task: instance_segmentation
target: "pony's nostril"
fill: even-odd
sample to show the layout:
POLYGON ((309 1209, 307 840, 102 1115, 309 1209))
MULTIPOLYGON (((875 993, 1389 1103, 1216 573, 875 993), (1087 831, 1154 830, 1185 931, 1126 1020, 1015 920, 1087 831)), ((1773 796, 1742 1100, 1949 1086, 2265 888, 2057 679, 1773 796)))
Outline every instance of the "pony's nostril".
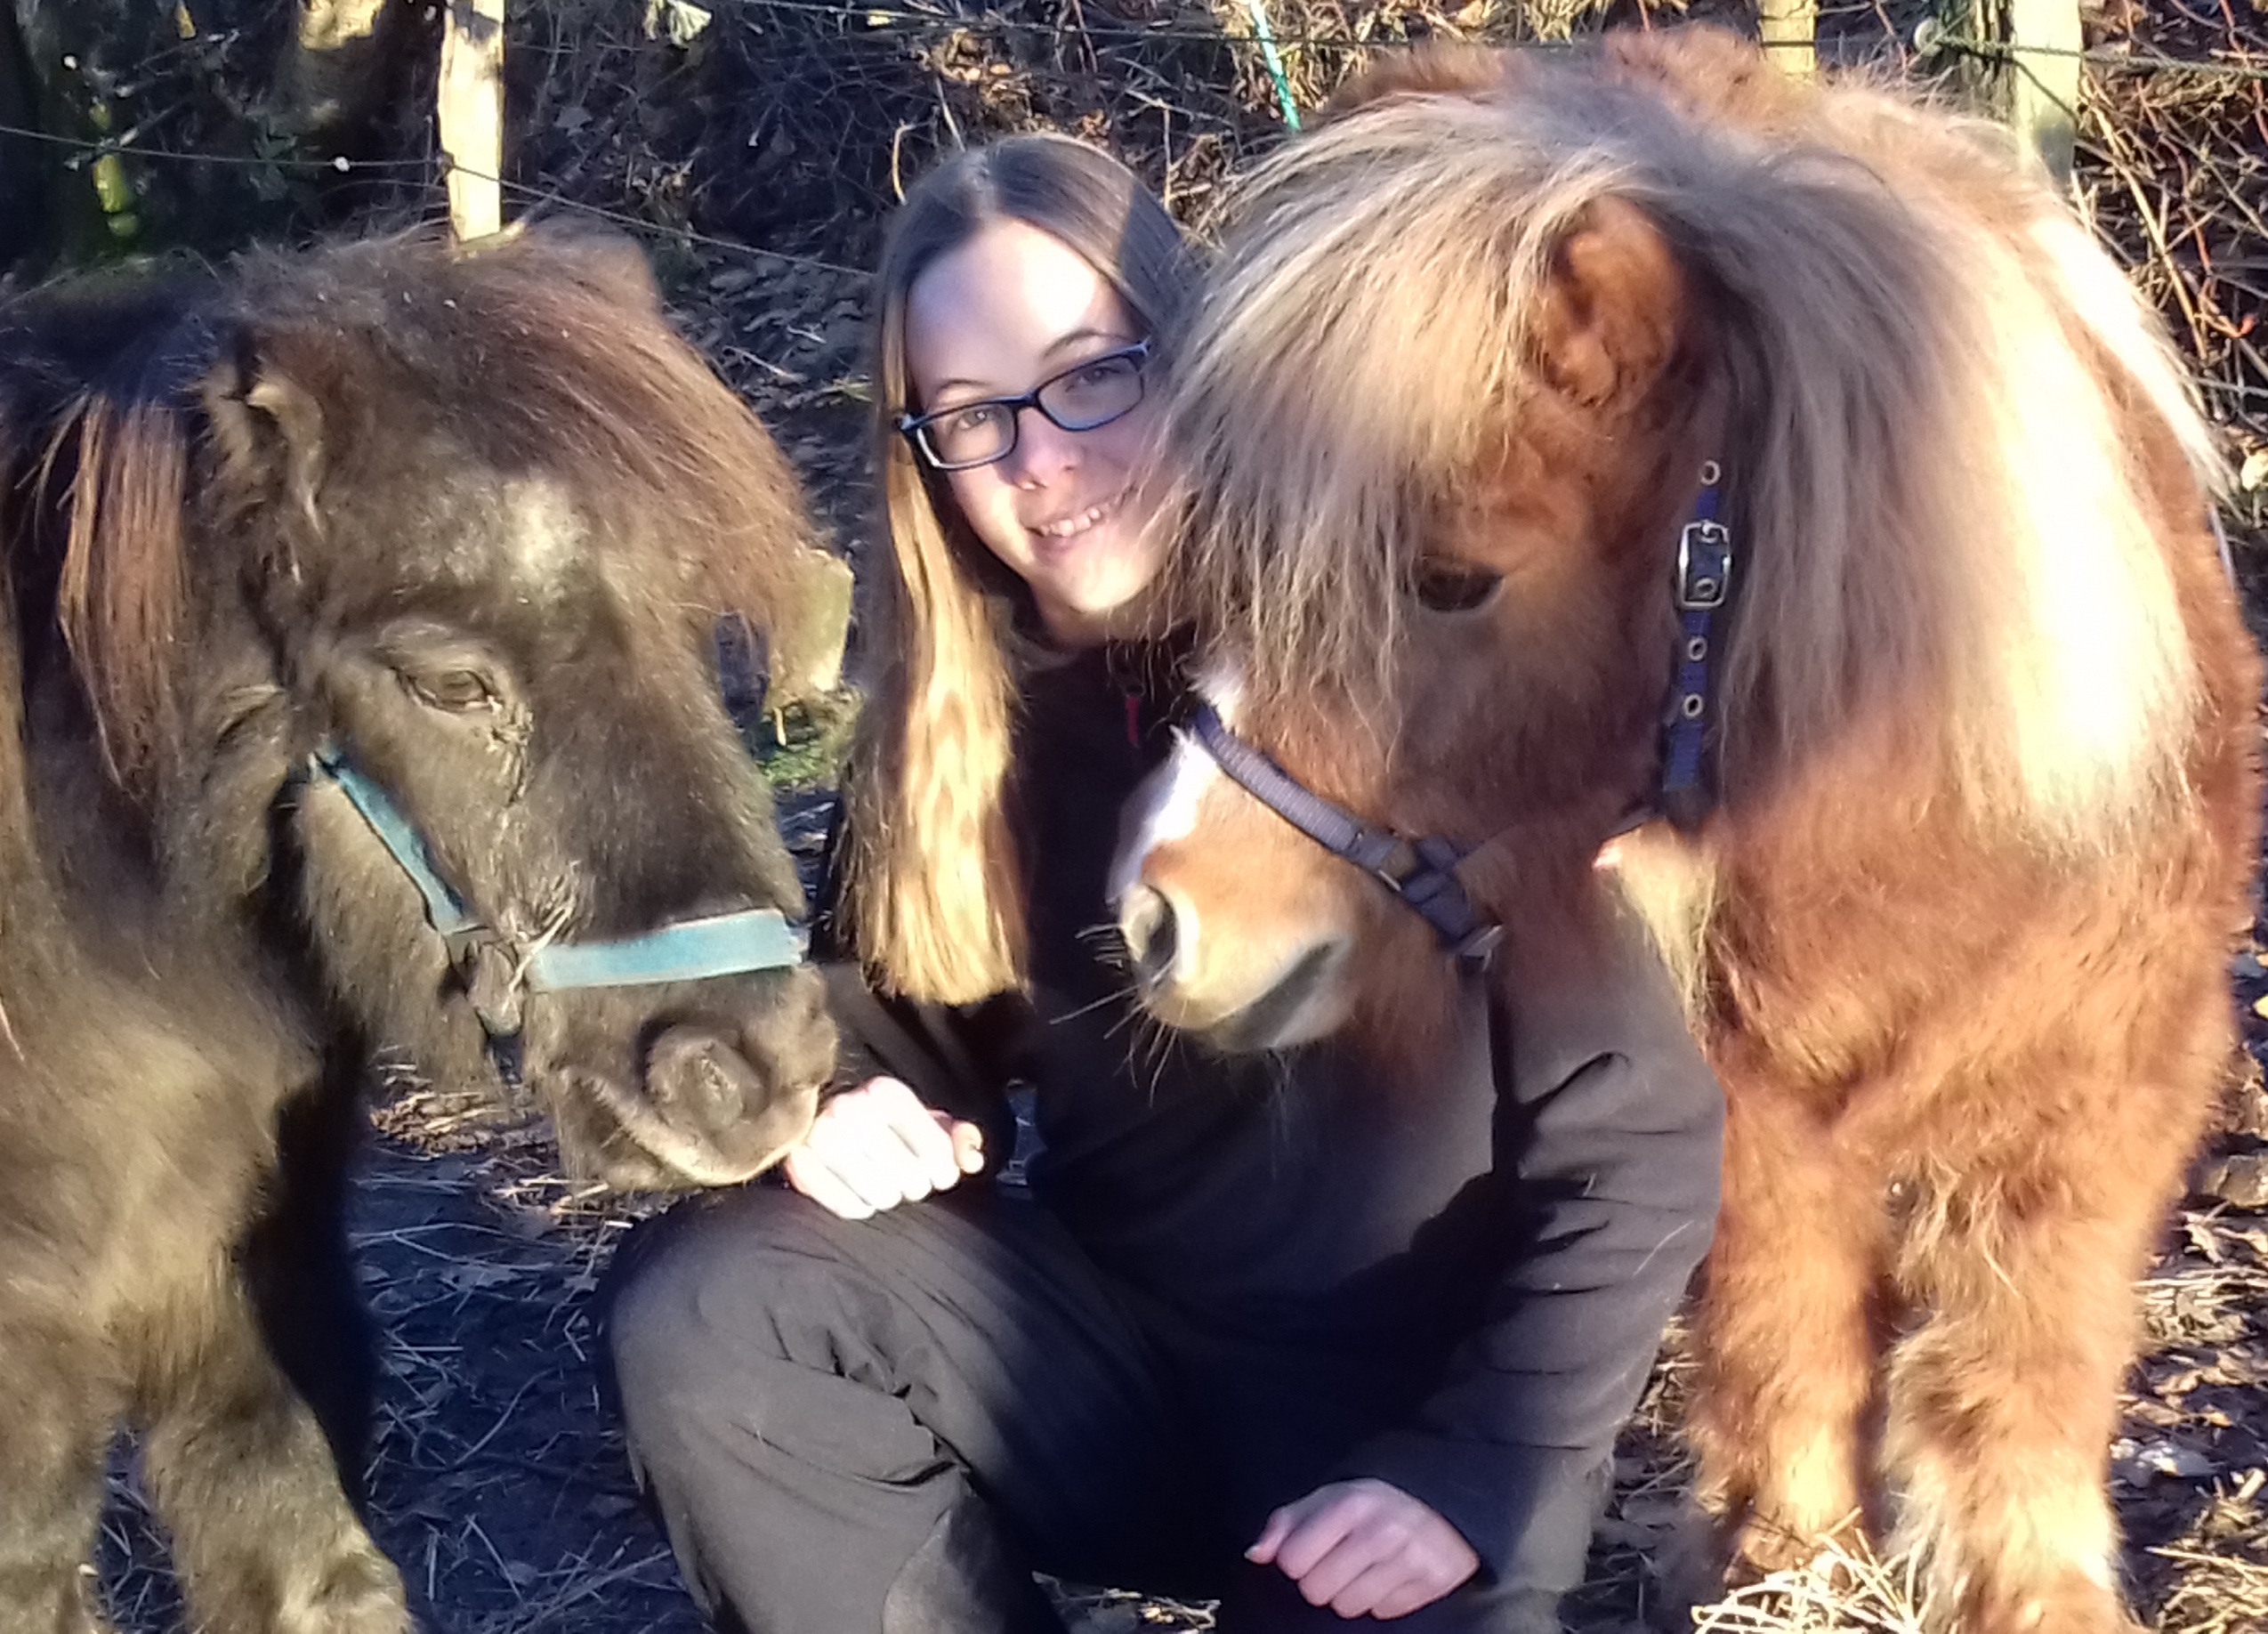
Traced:
POLYGON ((647 1074, 649 1095, 663 1115, 674 1122, 712 1135, 729 1129, 763 1101, 763 1092, 753 1068, 728 1041, 703 1027, 674 1026, 656 1039, 650 1052, 647 1074))
POLYGON ((1137 974, 1146 986, 1163 979, 1172 968, 1178 950, 1175 918, 1170 902, 1162 893, 1149 886, 1138 885, 1130 891, 1120 907, 1119 927, 1137 974))

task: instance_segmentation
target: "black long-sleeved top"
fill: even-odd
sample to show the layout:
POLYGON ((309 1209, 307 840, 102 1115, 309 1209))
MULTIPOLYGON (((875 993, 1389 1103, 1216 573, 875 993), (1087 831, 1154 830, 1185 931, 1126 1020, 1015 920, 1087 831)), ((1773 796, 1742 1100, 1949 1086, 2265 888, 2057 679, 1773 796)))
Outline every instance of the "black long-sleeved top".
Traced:
MULTIPOLYGON (((988 1151, 1007 1150, 1003 1084, 1029 1081, 1043 1148, 1029 1165, 1031 1188, 1126 1290, 1165 1347, 1215 1382, 1199 1388, 1225 1439, 1302 1436, 1302 1401, 1328 1402, 1335 1377, 1392 1398, 1362 1436, 1318 1478, 1376 1476, 1417 1497, 1454 1524, 1498 1579, 1561 1589, 1579 1581, 1603 1463, 1638 1395, 1668 1316, 1707 1246, 1716 1207, 1723 1105, 1659 967, 1634 929, 1619 949, 1496 1000, 1469 983, 1438 1061, 1423 1073, 1384 1073, 1328 1045, 1263 1059, 1226 1060, 1132 1018, 1125 976, 1096 951, 1120 806, 1167 745, 1158 695, 1125 657, 1097 651, 1033 677, 1013 777, 1029 879, 1032 996, 952 1013, 849 1005, 846 1031, 932 1100, 988 1125, 988 1151), (1214 1387, 1245 1355, 1303 1358, 1247 1392, 1214 1387)), ((1257 1492, 1263 1508, 1302 1494, 1257 1492)))

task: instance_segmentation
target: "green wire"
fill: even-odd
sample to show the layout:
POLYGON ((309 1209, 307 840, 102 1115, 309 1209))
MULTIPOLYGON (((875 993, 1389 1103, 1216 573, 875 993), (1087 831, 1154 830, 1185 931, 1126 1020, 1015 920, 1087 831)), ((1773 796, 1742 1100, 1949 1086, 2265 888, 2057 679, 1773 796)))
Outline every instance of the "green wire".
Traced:
POLYGON ((1284 69, 1264 0, 1246 0, 1264 63, 1272 82, 1286 126, 1295 133, 1302 127, 1299 111, 1284 69))

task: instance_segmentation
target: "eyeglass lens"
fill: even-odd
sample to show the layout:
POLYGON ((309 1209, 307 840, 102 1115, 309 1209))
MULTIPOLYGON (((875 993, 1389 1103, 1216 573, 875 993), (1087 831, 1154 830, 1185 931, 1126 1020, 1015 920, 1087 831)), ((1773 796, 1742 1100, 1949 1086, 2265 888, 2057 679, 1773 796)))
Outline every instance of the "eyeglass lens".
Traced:
MULTIPOLYGON (((1143 390, 1140 357, 1121 353, 1102 356, 1041 384, 1029 400, 1056 427, 1074 433, 1094 429, 1126 415, 1140 402, 1143 390)), ((1021 403, 1009 400, 987 400, 947 412, 921 425, 920 434, 933 461, 946 466, 981 465, 1005 457, 1015 447, 1021 403)))

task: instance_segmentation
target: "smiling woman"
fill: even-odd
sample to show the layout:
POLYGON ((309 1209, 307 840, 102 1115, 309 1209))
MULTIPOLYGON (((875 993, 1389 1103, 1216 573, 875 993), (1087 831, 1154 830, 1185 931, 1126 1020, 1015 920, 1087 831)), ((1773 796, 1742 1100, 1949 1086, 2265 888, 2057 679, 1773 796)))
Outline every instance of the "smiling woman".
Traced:
POLYGON ((1195 281, 1178 230, 1136 180, 1104 154, 1075 142, 1045 137, 997 143, 940 171, 914 192, 895 227, 879 275, 876 441, 896 573, 882 579, 868 620, 880 661, 855 833, 895 838, 856 847, 850 907, 860 957, 913 997, 948 1003, 975 999, 1022 980, 1022 883, 1004 799, 1017 677, 1035 637, 1064 651, 1139 629, 1141 594, 1158 567, 1137 475, 1152 423, 1150 376, 1168 366, 1173 336, 1195 281))
POLYGON ((927 411, 901 417, 924 464, 940 473, 967 529, 1026 584, 1045 633, 1059 646, 1085 646, 1122 629, 1131 603, 1157 571, 1157 545, 1143 536, 1147 508, 1133 499, 1150 417, 1144 409, 1142 371, 1150 352, 1137 317, 1091 263, 1051 234, 1013 219, 990 223, 924 270, 908 290, 907 328, 910 393, 927 411), (1003 385, 1009 379, 1038 381, 1021 392, 1003 385))
MULTIPOLYGON (((1179 641, 1142 641, 1169 542, 1150 531, 1154 396, 1175 365, 1190 271, 1169 219, 1120 166, 1077 142, 1027 137, 957 157, 915 190, 894 228, 881 273, 876 445, 888 495, 880 593, 863 629, 881 667, 852 789, 842 923, 864 971, 835 973, 847 1070, 771 1186, 679 1210, 626 1250, 609 1331, 632 1452, 665 1515, 688 1581, 728 1627, 948 1634, 1061 1630, 1030 1572, 1223 1599, 1220 1628, 1288 1634, 1378 1616, 1430 1634, 1546 1634, 1562 1592, 1579 1579, 1610 1444, 1708 1232, 1717 1172, 1719 1102, 1658 967, 1614 927, 1497 1007, 1472 982, 1392 1058, 1328 1047, 1242 1063, 1142 1031, 1122 952, 1094 929, 1111 916, 1110 859, 1128 797, 1174 749, 1179 641), (1035 1150, 1019 1151, 1006 1090, 1029 1085, 1035 1150), (983 1184, 1013 1154, 1029 1185, 983 1184)), ((1495 586, 1444 562, 1418 592, 1451 608, 1488 604, 1495 586)), ((1290 970, 1276 992, 1279 1018, 1294 1023, 1328 972, 1290 970)))

